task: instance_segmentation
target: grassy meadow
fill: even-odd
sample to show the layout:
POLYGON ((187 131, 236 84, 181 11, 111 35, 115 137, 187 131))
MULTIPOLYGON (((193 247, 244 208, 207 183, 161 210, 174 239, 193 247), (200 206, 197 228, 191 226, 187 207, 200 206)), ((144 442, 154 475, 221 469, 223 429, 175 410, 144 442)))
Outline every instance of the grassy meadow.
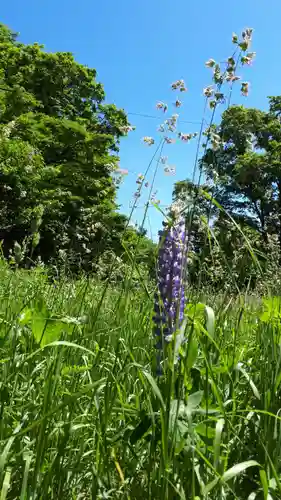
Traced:
MULTIPOLYGON (((106 23, 93 3, 95 28, 102 27, 102 37, 93 42, 96 30, 83 29, 91 38, 83 41, 65 22, 57 24, 58 40, 80 41, 75 52, 90 63, 82 47, 110 48, 109 60, 100 53, 98 62, 104 59, 110 94, 130 112, 109 103, 95 69, 78 63, 71 52, 49 52, 55 45, 55 23, 51 22, 53 41, 46 39, 48 51, 38 42, 31 45, 17 41, 17 34, 0 22, 0 229, 0 500, 281 500, 281 271, 281 96, 271 94, 279 89, 263 85, 279 80, 268 64, 278 35, 273 25, 263 39, 267 46, 260 51, 265 66, 258 86, 263 94, 255 94, 249 105, 263 103, 262 109, 243 106, 251 88, 247 72, 257 56, 252 49, 253 28, 244 28, 241 34, 231 33, 231 50, 223 55, 221 38, 229 17, 233 24, 234 14, 226 15, 222 31, 218 8, 209 9, 217 24, 202 22, 202 11, 191 23, 197 30, 179 29, 179 21, 187 16, 168 13, 175 26, 172 31, 160 20, 164 7, 161 3, 150 33, 147 26, 140 31, 144 37, 136 51, 133 45, 138 39, 137 21, 154 19, 141 2, 141 15, 133 13, 133 21, 121 26, 112 9, 104 10, 106 23), (193 121, 198 108, 192 91, 201 74, 197 63, 203 55, 209 74, 204 90, 203 120, 193 121), (187 145, 194 140, 194 163, 188 153, 167 157, 171 144, 187 145), (122 160, 118 157, 122 139, 136 130, 136 134, 122 160), (158 244, 151 238, 160 225, 148 209, 156 209, 163 219, 158 244), (189 81, 173 80, 182 70, 176 67, 176 47, 189 81), (206 40, 219 49, 217 61, 205 53, 206 40), (155 129, 141 127, 145 119, 157 119, 155 129), (150 159, 137 148, 139 143, 153 151, 150 159), (187 113, 179 117, 188 87, 187 113), (166 183, 158 178, 176 174, 176 182, 166 183), (153 98, 155 112, 147 109, 147 99, 153 98), (128 174, 128 181, 119 197, 118 189, 128 174), (150 40, 159 25, 162 36, 150 40), (264 108, 264 95, 270 95, 267 112, 264 108), (166 54, 168 40, 172 43, 173 51, 166 54), (107 29, 110 12, 115 22, 107 29), (169 103, 155 100, 167 95, 169 103), (139 175, 135 169, 147 164, 139 175), (129 202, 130 185, 135 192, 129 202)), ((24 33, 24 39, 33 38, 34 31, 24 33)))
POLYGON ((0 499, 15 499, 168 499, 281 499, 281 469, 280 458, 281 436, 281 357, 280 300, 275 297, 260 297, 244 294, 239 296, 190 293, 187 309, 186 341, 180 353, 180 360, 174 365, 171 352, 162 378, 155 377, 155 354, 153 332, 153 295, 141 288, 132 289, 123 285, 113 288, 90 279, 50 281, 43 270, 11 270, 2 262, 0 268, 0 410, 0 499))

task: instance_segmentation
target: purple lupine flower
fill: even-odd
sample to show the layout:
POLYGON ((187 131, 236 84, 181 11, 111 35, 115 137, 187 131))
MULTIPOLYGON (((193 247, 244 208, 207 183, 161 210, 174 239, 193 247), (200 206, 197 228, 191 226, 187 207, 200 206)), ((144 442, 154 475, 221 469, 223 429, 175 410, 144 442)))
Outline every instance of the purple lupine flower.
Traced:
POLYGON ((160 364, 165 348, 165 344, 171 340, 174 332, 179 329, 184 318, 185 298, 185 289, 184 285, 186 261, 186 239, 185 220, 183 216, 179 214, 175 217, 172 227, 163 222, 163 230, 159 231, 160 241, 160 246, 158 258, 158 290, 155 295, 154 316, 155 327, 154 331, 157 338, 156 348, 158 349, 157 363, 158 367, 158 374, 161 374, 160 364))

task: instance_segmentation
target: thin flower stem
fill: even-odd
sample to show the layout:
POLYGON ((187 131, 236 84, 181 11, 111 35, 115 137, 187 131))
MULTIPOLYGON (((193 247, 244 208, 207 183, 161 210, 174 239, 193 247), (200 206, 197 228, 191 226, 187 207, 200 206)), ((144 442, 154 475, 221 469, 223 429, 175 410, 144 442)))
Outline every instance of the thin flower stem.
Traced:
MULTIPOLYGON (((163 149, 165 144, 165 140, 161 138, 161 140, 153 158, 154 159, 156 155, 157 151, 159 151, 159 155, 157 161, 156 166, 154 170, 153 176, 150 188, 149 190, 148 199, 145 205, 145 209, 143 218, 141 226, 141 230, 143 229, 146 218, 149 205, 149 203, 153 191, 156 178, 156 177, 160 163, 160 159, 162 155, 163 149), (160 147, 160 152, 159 150, 160 147)), ((145 172, 144 177, 147 176, 145 172)))
POLYGON ((192 181, 193 184, 195 180, 195 178, 198 161, 201 142, 203 131, 205 120, 205 116, 207 108, 208 101, 207 97, 205 100, 203 112, 200 129, 198 139, 196 152, 193 170, 192 181))
MULTIPOLYGON (((234 82, 232 80, 230 87, 230 89, 228 99, 227 108, 226 108, 227 110, 230 106, 234 82)), ((242 51, 240 50, 239 54, 238 55, 234 69, 234 74, 235 76, 236 72, 241 56, 242 51)))
MULTIPOLYGON (((149 202, 155 181, 160 161, 160 159, 164 145, 164 139, 161 139, 146 169, 141 182, 139 190, 140 192, 146 180, 146 177, 155 158, 159 151, 159 156, 154 170, 153 179, 149 191, 148 200, 146 204, 142 221, 140 228, 138 239, 136 245, 131 264, 130 268, 126 276, 125 281, 127 285, 127 289, 129 290, 136 265, 136 260, 138 247, 142 236, 142 232, 147 215, 149 204, 149 202)), ((137 202, 135 199, 134 205, 131 211, 130 217, 131 217, 137 202)), ((126 298, 129 299, 129 293, 126 298)))

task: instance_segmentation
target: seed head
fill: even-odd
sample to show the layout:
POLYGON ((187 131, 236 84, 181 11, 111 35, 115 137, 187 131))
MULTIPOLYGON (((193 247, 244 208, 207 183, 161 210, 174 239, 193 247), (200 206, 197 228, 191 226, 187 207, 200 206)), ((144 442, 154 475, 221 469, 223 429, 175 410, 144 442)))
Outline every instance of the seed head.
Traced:
POLYGON ((160 110, 163 110, 163 112, 166 112, 168 108, 167 104, 164 103, 160 101, 160 103, 159 101, 156 105, 156 108, 160 110))
POLYGON ((180 90, 178 91, 183 92, 187 90, 184 80, 180 79, 172 83, 171 86, 172 90, 180 90))
POLYGON ((168 165, 164 167, 164 170, 165 174, 170 175, 174 175, 176 172, 176 170, 174 166, 170 166, 168 165))
POLYGON ((182 103, 181 102, 179 99, 177 99, 174 104, 175 107, 178 108, 180 107, 182 103))
POLYGON ((175 139, 169 137, 165 137, 164 139, 167 144, 171 144, 175 143, 175 139))
POLYGON ((241 94, 246 97, 248 96, 249 92, 249 82, 242 82, 241 85, 241 94))
POLYGON ((216 62, 215 60, 211 58, 211 60, 210 58, 207 62, 206 60, 205 66, 209 68, 213 68, 215 66, 216 62))
POLYGON ((146 136, 146 137, 143 138, 143 142, 149 146, 153 145, 155 142, 153 138, 151 137, 146 136))
POLYGON ((208 98, 210 98, 213 94, 214 91, 212 86, 209 86, 203 89, 203 94, 208 98))

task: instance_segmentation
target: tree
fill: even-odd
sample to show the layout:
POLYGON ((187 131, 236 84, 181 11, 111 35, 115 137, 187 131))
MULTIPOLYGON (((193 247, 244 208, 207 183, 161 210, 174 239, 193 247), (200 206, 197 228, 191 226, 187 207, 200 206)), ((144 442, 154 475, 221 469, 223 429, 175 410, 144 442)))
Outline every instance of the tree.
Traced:
POLYGON ((220 146, 216 149, 208 149, 201 162, 201 166, 209 178, 216 179, 217 188, 215 197, 228 212, 235 218, 245 222, 261 234, 266 243, 269 235, 277 234, 279 239, 281 252, 281 129, 279 117, 281 103, 279 98, 270 98, 270 106, 269 113, 254 109, 247 109, 241 106, 234 106, 230 108, 223 114, 221 123, 217 130, 221 140, 220 146))
POLYGON ((173 202, 178 201, 182 204, 185 216, 188 237, 187 241, 188 257, 188 270, 189 282, 194 284, 203 279, 203 263, 209 255, 210 251, 208 243, 208 229, 210 221, 213 219, 217 210, 208 198, 211 194, 210 187, 206 184, 199 186, 188 179, 186 180, 177 182, 174 187, 173 194, 173 202), (205 197, 203 193, 207 193, 205 197))
MULTIPOLYGON (((198 286, 209 286, 213 289, 221 290, 228 287, 256 286, 261 267, 265 270, 267 263, 264 258, 265 252, 265 246, 260 234, 241 218, 230 218, 228 214, 218 208, 216 203, 214 186, 207 184, 199 186, 187 180, 176 183, 174 190, 174 200, 181 200, 185 208, 188 239, 188 275, 189 283, 198 286), (258 255, 258 265, 252 254, 258 255)), ((271 247, 268 241, 267 250, 276 250, 270 240, 271 247)))
POLYGON ((0 236, 6 256, 16 240, 19 244, 29 241, 32 259, 39 255, 47 263, 61 255, 75 267, 79 264, 87 268, 93 258, 107 246, 106 238, 117 220, 118 231, 125 228, 126 220, 116 214, 116 188, 112 174, 117 167, 119 139, 129 130, 125 112, 110 104, 104 104, 105 95, 102 85, 96 81, 96 71, 76 62, 71 53, 46 53, 39 44, 27 45, 17 42, 16 37, 8 28, 0 24, 0 193, 0 236))
POLYGON ((209 146, 200 163, 200 167, 206 176, 207 184, 199 188, 188 181, 177 184, 173 195, 177 197, 191 196, 193 208, 192 224, 190 228, 190 236, 192 243, 193 256, 191 268, 196 281, 199 274, 214 283, 213 275, 217 285, 221 286, 232 275, 239 286, 250 282, 255 283, 261 269, 266 273, 269 268, 278 274, 278 260, 280 265, 281 257, 281 97, 269 97, 269 112, 253 109, 247 109, 242 106, 233 106, 224 112, 219 126, 214 126, 206 131, 209 146), (276 242, 279 242, 279 258, 276 263, 276 242), (222 206, 221 210, 211 201, 215 200, 222 206), (212 134, 216 135, 216 145, 212 139, 212 134), (206 209, 211 203, 212 209, 206 209))

